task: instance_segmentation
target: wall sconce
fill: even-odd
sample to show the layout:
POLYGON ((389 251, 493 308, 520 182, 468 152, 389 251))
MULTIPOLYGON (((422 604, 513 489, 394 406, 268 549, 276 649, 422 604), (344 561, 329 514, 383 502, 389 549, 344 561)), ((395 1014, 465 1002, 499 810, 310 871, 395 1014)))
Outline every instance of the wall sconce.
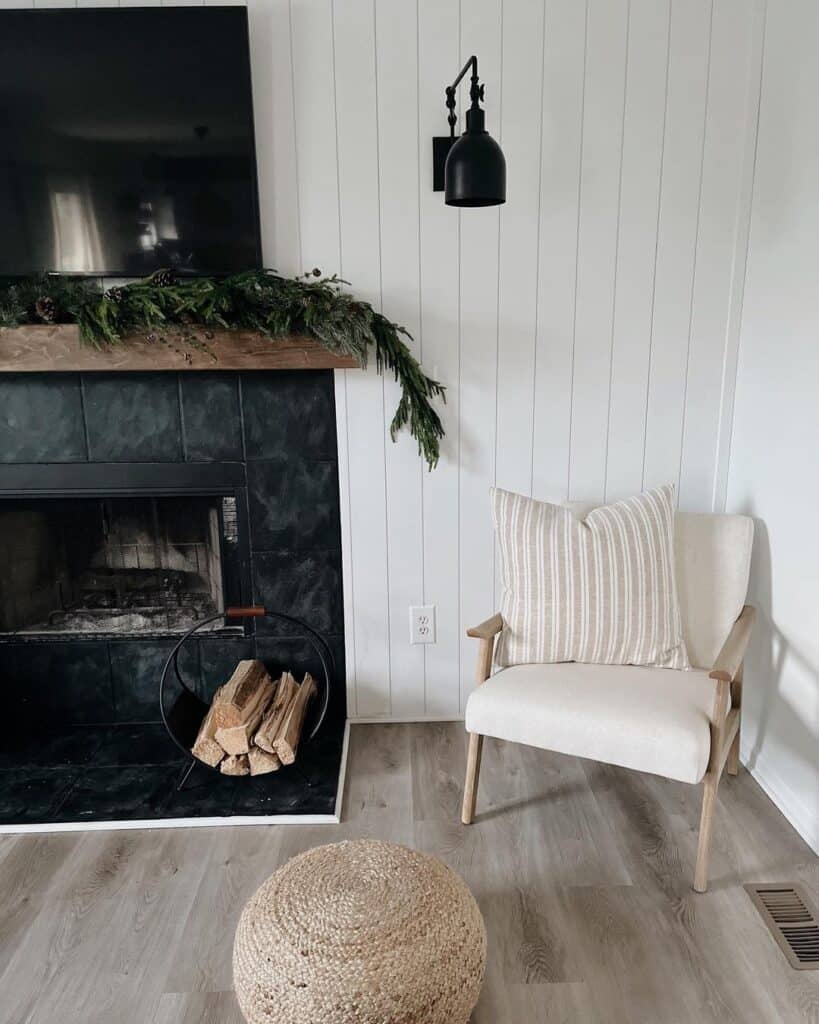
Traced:
POLYGON ((484 111, 478 104, 484 100, 484 85, 479 85, 477 57, 472 55, 451 86, 446 88, 446 105, 448 109, 449 137, 433 137, 433 191, 445 191, 445 204, 457 207, 479 207, 503 204, 506 199, 506 162, 501 148, 486 131, 484 125, 484 111), (466 115, 466 131, 456 140, 455 94, 458 85, 470 68, 472 69, 470 94, 471 106, 466 115))

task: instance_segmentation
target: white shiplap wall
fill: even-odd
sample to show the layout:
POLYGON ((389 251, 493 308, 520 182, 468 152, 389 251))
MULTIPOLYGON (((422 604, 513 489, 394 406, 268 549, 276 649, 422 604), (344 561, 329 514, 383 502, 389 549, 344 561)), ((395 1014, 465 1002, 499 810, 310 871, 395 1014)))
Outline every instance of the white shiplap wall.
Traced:
MULTIPOLYGON (((671 479, 678 484, 683 508, 723 507, 760 79, 762 0, 314 0, 248 0, 265 258, 284 273, 317 266, 350 279, 359 293, 409 328, 426 369, 449 386, 442 460, 436 472, 425 473, 409 437, 390 444, 386 430, 398 394, 394 383, 357 370, 337 373, 350 717, 436 718, 460 715, 471 685, 474 651, 463 630, 497 608, 497 567, 488 509, 488 488, 493 482, 540 497, 609 500, 671 479), (443 88, 475 51, 487 92, 487 127, 501 140, 508 159, 508 203, 504 208, 454 212, 431 189, 431 137, 446 132, 443 88), (413 602, 438 606, 438 643, 424 648, 408 644, 408 606, 413 602)), ((74 6, 52 0, 35 0, 34 6, 74 6)))
POLYGON ((819 66, 815 59, 819 38, 819 7, 814 0, 770 0, 765 33, 763 81, 734 420, 727 509, 756 517, 755 546, 749 598, 759 611, 745 670, 741 750, 743 762, 792 824, 819 855, 819 574, 819 537, 815 528, 819 491, 816 443, 819 429, 816 387, 819 376, 817 265, 819 261, 819 138, 816 129, 816 96, 819 91, 819 66))

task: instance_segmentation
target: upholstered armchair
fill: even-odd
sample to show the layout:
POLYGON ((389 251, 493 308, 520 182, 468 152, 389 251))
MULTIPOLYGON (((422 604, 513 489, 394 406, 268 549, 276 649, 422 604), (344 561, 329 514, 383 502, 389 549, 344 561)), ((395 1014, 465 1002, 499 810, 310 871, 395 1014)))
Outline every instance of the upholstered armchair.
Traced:
POLYGON ((483 736, 488 736, 651 773, 693 784, 704 784, 694 890, 704 892, 707 887, 709 846, 718 785, 724 768, 733 776, 738 770, 743 660, 756 613, 746 602, 753 532, 752 519, 733 515, 695 515, 679 513, 676 518, 674 548, 678 597, 691 670, 573 663, 515 665, 492 673, 494 644, 505 625, 499 613, 466 633, 479 641, 476 690, 470 695, 466 710, 466 727, 469 737, 467 770, 462 815, 463 824, 471 824, 475 813, 483 736))

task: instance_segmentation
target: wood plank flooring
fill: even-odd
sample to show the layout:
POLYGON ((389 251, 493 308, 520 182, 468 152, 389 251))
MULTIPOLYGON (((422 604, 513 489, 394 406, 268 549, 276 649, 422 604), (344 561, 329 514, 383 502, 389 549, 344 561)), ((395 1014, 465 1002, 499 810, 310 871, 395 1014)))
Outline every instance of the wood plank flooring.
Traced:
POLYGON ((345 838, 375 836, 405 843, 441 857, 464 877, 481 905, 489 935, 487 978, 472 1024, 527 1024, 531 1022, 662 1024, 819 1022, 819 973, 791 971, 740 885, 747 881, 797 879, 819 901, 819 863, 744 770, 721 784, 714 839, 711 891, 698 897, 691 889, 701 789, 487 739, 475 823, 461 827, 458 815, 466 752, 465 734, 459 723, 353 727, 343 825, 338 826, 252 827, 0 837, 0 1020, 12 1024, 243 1024, 231 990, 231 951, 234 926, 244 901, 277 866, 304 848, 345 838))

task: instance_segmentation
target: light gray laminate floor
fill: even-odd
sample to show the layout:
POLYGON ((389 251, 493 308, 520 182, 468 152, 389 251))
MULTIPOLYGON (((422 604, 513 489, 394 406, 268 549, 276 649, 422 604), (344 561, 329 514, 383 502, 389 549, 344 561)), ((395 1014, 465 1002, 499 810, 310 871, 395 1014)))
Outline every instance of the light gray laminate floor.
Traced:
POLYGON ((499 742, 486 741, 476 825, 462 827, 458 815, 465 758, 464 728, 456 723, 353 727, 344 821, 341 826, 252 827, 0 837, 0 1019, 7 1024, 242 1024, 231 990, 232 933, 242 905, 262 880, 291 855, 320 843, 369 835, 392 839, 440 856, 464 877, 480 902, 490 938, 487 978, 473 1024, 522 1024, 545 1021, 649 1024, 819 1021, 819 972, 792 972, 762 925, 740 883, 755 880, 800 880, 816 899, 819 889, 818 861, 744 770, 721 786, 715 831, 711 891, 700 897, 691 890, 700 789, 499 742))

